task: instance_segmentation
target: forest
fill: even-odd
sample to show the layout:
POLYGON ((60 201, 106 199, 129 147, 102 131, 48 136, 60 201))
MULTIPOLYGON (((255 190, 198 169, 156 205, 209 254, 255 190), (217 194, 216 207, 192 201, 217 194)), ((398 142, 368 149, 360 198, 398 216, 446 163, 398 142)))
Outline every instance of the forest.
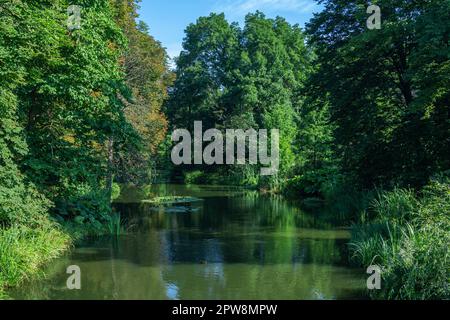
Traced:
POLYGON ((269 196, 281 196, 301 202, 313 199, 343 216, 351 232, 348 260, 355 266, 366 268, 371 265, 383 266, 383 289, 369 293, 373 299, 450 299, 450 82, 450 0, 386 0, 370 1, 383 8, 381 29, 369 30, 366 25, 368 0, 318 0, 324 8, 303 27, 290 24, 283 17, 270 18, 260 11, 247 14, 244 25, 228 21, 224 14, 212 13, 187 26, 182 51, 172 69, 165 47, 152 37, 150 28, 138 18, 139 0, 80 0, 76 3, 82 8, 81 28, 70 30, 66 27, 68 0, 0 0, 0 299, 5 289, 19 286, 39 273, 42 266, 70 249, 77 240, 87 237, 113 234, 121 225, 120 213, 110 205, 120 194, 123 186, 167 182, 198 185, 232 185, 257 190, 269 196), (276 175, 260 176, 261 165, 176 165, 171 162, 171 133, 178 128, 193 131, 195 121, 202 121, 205 128, 226 129, 279 129, 280 167, 276 175))

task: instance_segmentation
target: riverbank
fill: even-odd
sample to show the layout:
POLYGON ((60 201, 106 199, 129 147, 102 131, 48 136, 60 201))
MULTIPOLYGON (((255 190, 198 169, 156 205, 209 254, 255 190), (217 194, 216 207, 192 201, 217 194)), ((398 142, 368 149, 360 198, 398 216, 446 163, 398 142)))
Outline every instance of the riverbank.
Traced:
POLYGON ((371 291, 371 297, 377 299, 400 299, 425 300, 450 299, 450 254, 448 247, 450 240, 450 184, 448 180, 434 180, 418 193, 405 189, 396 189, 390 192, 381 192, 377 198, 373 200, 368 208, 360 213, 359 218, 360 222, 353 227, 352 238, 350 245, 353 261, 359 265, 366 268, 371 265, 378 265, 382 271, 382 289, 371 291))
POLYGON ((113 207, 122 213, 126 228, 126 237, 90 237, 44 268, 47 277, 33 281, 28 281, 8 292, 11 298, 18 299, 73 300, 136 299, 140 300, 157 299, 165 300, 178 299, 282 299, 292 300, 311 299, 364 299, 365 270, 351 267, 348 262, 346 242, 350 240, 350 232, 322 215, 304 210, 282 197, 268 196, 234 187, 183 185, 154 185, 147 187, 123 188, 123 195, 113 207), (204 201, 195 203, 195 210, 184 210, 185 204, 175 204, 169 207, 142 203, 142 199, 149 199, 149 193, 157 197, 180 196, 200 198, 204 201), (66 268, 70 265, 78 265, 82 271, 82 290, 65 290, 66 268))
MULTIPOLYGON (((32 227, 20 224, 6 228, 0 228, 0 299, 9 299, 8 295, 5 293, 6 289, 17 287, 26 281, 46 276, 42 270, 44 266, 54 259, 58 258, 69 250, 76 241, 91 236, 97 237, 105 234, 118 235, 122 232, 122 225, 120 214, 116 212, 108 212, 109 219, 100 226, 85 225, 77 221, 65 221, 61 224, 51 221, 46 217, 42 219, 32 227)), ((154 205, 161 205, 165 202, 170 203, 180 201, 191 201, 195 198, 177 197, 154 198, 154 205)), ((115 184, 115 190, 112 199, 117 198, 120 194, 120 188, 115 184)))
MULTIPOLYGON (((371 265, 378 265, 382 270, 382 289, 368 292, 373 299, 449 299, 449 281, 450 277, 448 243, 450 243, 450 184, 447 177, 433 180, 419 192, 405 189, 396 189, 390 192, 382 191, 342 197, 331 206, 336 216, 341 216, 351 225, 351 237, 348 241, 349 255, 344 258, 354 265, 364 269, 371 265), (349 198, 355 199, 349 208, 349 198), (352 216, 341 213, 352 211, 352 216)), ((42 267, 68 250, 76 239, 85 236, 74 223, 69 223, 62 227, 55 223, 47 222, 38 228, 14 227, 0 231, 0 298, 7 299, 3 289, 19 286, 27 280, 43 276, 42 267)), ((144 197, 159 191, 164 196, 155 198, 158 205, 169 200, 189 198, 178 196, 165 196, 167 192, 182 193, 179 189, 162 190, 156 185, 151 192, 147 190, 138 196, 144 197)), ((190 192, 197 195, 201 192, 214 197, 228 195, 221 189, 203 190, 203 188, 191 187, 190 192)), ((111 233, 115 229, 105 225, 104 232, 111 233)), ((331 199, 324 199, 324 203, 328 202, 328 207, 331 199)))
POLYGON ((8 299, 4 289, 18 286, 25 281, 42 275, 41 267, 53 259, 59 256, 69 249, 73 241, 73 237, 56 224, 49 222, 45 225, 38 228, 30 228, 23 226, 16 226, 6 229, 0 229, 0 299, 8 299))
MULTIPOLYGON (((447 173, 437 174, 425 187, 419 189, 395 188, 389 191, 377 189, 362 191, 349 189, 341 185, 331 188, 314 186, 313 190, 321 190, 317 193, 328 208, 351 226, 352 236, 349 245, 349 260, 355 265, 365 269, 375 264, 382 269, 382 289, 368 292, 372 299, 417 300, 450 299, 450 252, 447 247, 450 242, 450 179, 447 173)), ((309 192, 295 190, 286 192, 286 196, 291 197, 295 194, 305 195, 309 192)))
MULTIPOLYGON (((341 185, 330 188, 316 186, 312 188, 330 211, 346 220, 352 231, 352 235, 349 245, 349 260, 355 265, 365 269, 376 264, 382 271, 382 289, 368 292, 372 299, 417 300, 450 299, 450 254, 448 247, 450 240, 450 179, 447 173, 437 174, 425 187, 419 189, 397 188, 389 190, 376 189, 363 191, 353 190, 341 185)), ((285 192, 287 197, 309 194, 304 190, 295 189, 285 192)))
MULTIPOLYGON (((448 247, 450 240, 450 180, 446 174, 436 175, 425 187, 418 190, 399 188, 388 191, 378 189, 362 191, 354 190, 343 185, 330 186, 325 184, 321 186, 314 185, 309 189, 295 180, 287 184, 281 193, 288 199, 298 200, 308 206, 310 202, 326 208, 351 228, 352 236, 349 242, 349 261, 354 265, 365 269, 373 264, 382 268, 382 289, 368 292, 373 299, 450 299, 450 254, 448 247)), ((270 191, 262 193, 273 193, 270 191)))

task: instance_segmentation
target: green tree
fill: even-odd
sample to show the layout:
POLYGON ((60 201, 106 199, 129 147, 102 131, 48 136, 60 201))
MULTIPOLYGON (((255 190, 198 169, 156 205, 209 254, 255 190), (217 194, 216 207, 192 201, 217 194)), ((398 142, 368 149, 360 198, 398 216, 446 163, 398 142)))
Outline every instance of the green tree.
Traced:
POLYGON ((28 151, 21 154, 20 167, 25 176, 37 186, 39 190, 55 203, 57 212, 69 217, 78 215, 85 210, 73 204, 82 198, 91 209, 90 219, 97 223, 108 215, 109 198, 107 192, 112 181, 112 167, 108 160, 113 145, 109 142, 114 141, 117 149, 134 135, 132 128, 126 121, 119 93, 125 91, 124 76, 119 60, 127 43, 115 21, 112 8, 107 0, 81 1, 81 29, 70 31, 66 28, 68 1, 48 2, 13 2, 7 7, 14 13, 11 18, 13 33, 2 33, 8 42, 7 46, 17 50, 17 57, 6 60, 20 63, 13 90, 16 97, 17 107, 14 117, 18 122, 28 145, 28 151))
POLYGON ((117 179, 123 182, 148 182, 151 174, 150 170, 155 164, 159 147, 166 137, 168 126, 167 120, 161 109, 163 103, 167 97, 167 87, 173 82, 173 73, 168 70, 166 50, 149 33, 149 28, 143 21, 135 22, 138 17, 137 10, 139 1, 131 1, 115 0, 116 18, 128 41, 128 47, 123 56, 123 61, 125 72, 126 83, 131 92, 129 97, 124 98, 126 118, 139 134, 141 142, 133 147, 131 144, 125 152, 118 152, 116 162, 118 173, 117 179))
POLYGON ((332 119, 336 126, 336 150, 345 173, 356 179, 359 185, 371 187, 376 184, 389 186, 393 184, 420 186, 427 182, 431 174, 449 165, 448 154, 443 154, 443 145, 448 143, 448 91, 445 87, 448 83, 448 43, 448 1, 408 1, 382 0, 373 2, 381 7, 382 25, 380 30, 368 30, 366 26, 368 2, 359 0, 348 1, 331 0, 322 1, 325 7, 322 13, 316 14, 307 27, 310 42, 316 51, 318 68, 315 84, 329 97, 332 119), (438 11, 440 17, 438 22, 432 22, 438 11), (435 48, 433 59, 428 55, 435 48), (429 79, 440 80, 435 82, 429 79))
MULTIPOLYGON (((167 113, 170 117, 172 126, 191 129, 195 120, 202 120, 205 128, 268 129, 280 129, 281 172, 279 176, 259 182, 263 185, 277 186, 292 169, 295 158, 293 145, 296 135, 297 111, 302 103, 301 90, 309 72, 310 55, 305 46, 303 33, 298 26, 291 26, 283 18, 268 19, 261 12, 247 15, 244 29, 239 28, 237 24, 228 23, 223 14, 212 14, 198 19, 197 23, 190 25, 186 30, 186 37, 183 45, 184 49, 177 62, 177 79, 171 91, 170 99, 167 105, 167 113)), ((220 168, 222 177, 238 176, 234 183, 255 184, 259 179, 259 171, 257 166, 235 166, 231 168, 220 168)))
POLYGON ((203 121, 204 126, 210 128, 223 125, 226 118, 230 111, 223 101, 230 89, 233 78, 231 73, 236 54, 239 54, 238 37, 239 31, 236 25, 230 25, 223 14, 212 14, 208 17, 202 17, 198 19, 197 23, 189 25, 186 30, 186 35, 183 45, 184 49, 177 61, 176 80, 171 90, 169 103, 167 105, 167 112, 174 127, 193 128, 194 121, 203 121))
POLYGON ((14 4, 9 1, 0 1, 0 10, 2 17, 0 24, 0 226, 9 226, 15 224, 27 224, 31 226, 44 220, 49 203, 36 189, 27 178, 21 169, 22 162, 28 151, 23 128, 18 119, 18 101, 15 93, 17 88, 22 82, 26 72, 25 63, 28 58, 27 38, 25 28, 33 25, 33 20, 25 14, 26 7, 23 3, 14 4))
POLYGON ((268 19, 260 12, 247 15, 245 27, 242 33, 241 43, 245 44, 242 55, 241 67, 242 79, 239 83, 242 98, 241 104, 250 107, 257 126, 263 128, 280 130, 280 148, 281 168, 279 176, 271 179, 270 184, 279 184, 281 180, 291 173, 295 162, 294 145, 297 129, 297 111, 301 108, 302 102, 301 91, 310 69, 310 57, 305 45, 303 33, 297 25, 292 26, 282 18, 268 19))

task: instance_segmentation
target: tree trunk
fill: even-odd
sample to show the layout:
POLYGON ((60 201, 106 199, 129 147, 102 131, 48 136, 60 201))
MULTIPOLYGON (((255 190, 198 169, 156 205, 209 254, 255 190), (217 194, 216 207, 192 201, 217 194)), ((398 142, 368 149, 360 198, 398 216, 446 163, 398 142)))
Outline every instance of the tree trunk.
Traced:
POLYGON ((113 177, 114 169, 113 171, 114 157, 114 140, 112 136, 108 139, 107 147, 108 159, 108 163, 107 174, 106 183, 107 193, 109 197, 109 199, 111 199, 112 193, 113 177))

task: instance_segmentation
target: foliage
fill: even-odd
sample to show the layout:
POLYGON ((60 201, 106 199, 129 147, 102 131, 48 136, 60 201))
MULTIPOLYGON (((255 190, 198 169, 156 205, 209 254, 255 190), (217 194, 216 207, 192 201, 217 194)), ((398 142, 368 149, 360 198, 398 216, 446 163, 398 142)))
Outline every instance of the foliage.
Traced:
MULTIPOLYGON (((140 59, 134 67, 146 74, 152 67, 156 73, 150 75, 143 92, 133 91, 126 61, 129 33, 125 32, 117 14, 119 4, 108 0, 82 0, 77 3, 81 8, 81 29, 67 30, 67 8, 71 3, 65 0, 49 1, 14 1, 0 0, 0 132, 0 287, 18 284, 23 279, 36 273, 38 266, 55 256, 67 247, 68 239, 67 231, 83 229, 82 235, 103 233, 117 218, 111 215, 111 201, 120 191, 112 181, 118 170, 113 161, 131 150, 136 150, 148 138, 126 114, 127 103, 142 96, 155 105, 148 117, 158 127, 146 133, 164 135, 165 121, 157 118, 161 115, 158 108, 165 93, 165 83, 160 83, 158 75, 164 73, 165 52, 146 32, 142 25, 126 25, 130 33, 139 37, 130 42, 140 59), (64 225, 65 233, 53 222, 53 218, 64 225)), ((126 8, 134 13, 135 3, 127 1, 126 8)))
POLYGON ((111 203, 121 192, 115 181, 135 184, 155 179, 157 169, 166 169, 161 175, 183 178, 185 182, 244 185, 283 192, 294 197, 323 197, 337 215, 347 216, 355 222, 352 250, 356 261, 365 266, 376 263, 383 266, 384 289, 374 295, 381 298, 420 299, 449 298, 449 276, 448 259, 450 196, 448 173, 450 166, 450 107, 450 1, 377 0, 372 2, 382 7, 382 26, 380 30, 367 30, 366 0, 320 0, 324 7, 307 25, 305 32, 280 17, 270 19, 260 12, 247 14, 243 27, 226 21, 224 14, 211 14, 188 26, 175 73, 169 71, 167 54, 161 44, 152 37, 146 24, 137 20, 138 1, 118 0, 81 0, 76 3, 82 7, 82 28, 70 31, 66 27, 68 0, 45 1, 0 0, 0 209, 0 288, 17 284, 37 272, 38 267, 65 249, 70 241, 67 232, 82 230, 82 234, 123 233, 121 215, 111 210, 111 203), (258 165, 173 168, 168 161, 171 142, 167 135, 168 129, 185 128, 192 131, 195 120, 202 120, 204 128, 280 129, 281 168, 277 176, 260 178, 258 165), (53 219, 63 225, 65 233, 53 219))
POLYGON ((376 264, 383 267, 382 277, 383 281, 382 290, 372 294, 377 298, 400 299, 448 299, 450 295, 450 255, 448 250, 450 223, 450 179, 446 181, 433 181, 424 190, 421 197, 417 198, 410 190, 397 189, 391 192, 383 193, 379 199, 373 202, 371 209, 374 215, 373 219, 367 224, 355 228, 351 245, 354 259, 363 266, 376 264))
POLYGON ((322 195, 325 187, 328 182, 330 175, 329 169, 323 169, 304 171, 304 173, 297 175, 293 178, 287 180, 286 184, 283 189, 284 193, 291 197, 297 197, 318 196, 322 195))
POLYGON ((148 26, 143 21, 135 22, 138 17, 137 8, 139 1, 115 0, 116 19, 123 30, 128 42, 128 47, 123 57, 126 84, 132 96, 122 100, 125 104, 125 116, 139 135, 139 142, 134 145, 129 145, 127 149, 117 151, 116 164, 118 172, 117 179, 122 183, 137 183, 148 182, 152 175, 151 168, 157 162, 159 145, 166 139, 168 127, 166 116, 161 110, 162 105, 167 97, 167 87, 173 82, 173 73, 168 70, 167 62, 168 58, 164 48, 150 35, 148 26))
POLYGON ((375 3, 382 8, 382 25, 380 30, 367 30, 366 25, 366 15, 367 1, 325 0, 323 11, 315 16, 307 26, 308 39, 316 54, 317 71, 311 80, 313 85, 326 95, 330 107, 331 119, 336 127, 334 131, 335 143, 334 149, 344 173, 352 177, 361 186, 371 188, 375 185, 390 187, 394 185, 420 187, 436 172, 448 169, 450 165, 448 149, 450 133, 448 118, 449 90, 449 62, 448 35, 450 31, 450 2, 435 0, 426 1, 380 0, 375 3))
POLYGON ((54 215, 59 222, 72 224, 76 227, 83 229, 85 234, 102 234, 105 227, 110 221, 112 212, 108 195, 104 190, 91 190, 89 187, 79 188, 79 192, 61 201, 57 202, 56 210, 54 215))
POLYGON ((187 184, 202 184, 202 179, 204 175, 204 173, 200 171, 197 170, 197 171, 186 172, 184 176, 184 182, 187 184))
POLYGON ((121 214, 117 212, 116 212, 114 213, 113 213, 109 220, 107 225, 108 227, 108 231, 110 235, 119 236, 124 232, 123 221, 121 217, 121 214))
POLYGON ((36 189, 23 173, 20 167, 20 160, 29 152, 22 127, 17 116, 18 102, 15 92, 25 74, 24 61, 26 57, 26 45, 22 45, 26 37, 22 30, 23 26, 12 23, 17 15, 22 14, 25 5, 14 5, 6 1, 1 1, 2 18, 0 22, 0 149, 0 225, 6 226, 17 223, 39 224, 45 218, 45 214, 50 204, 36 189))
MULTIPOLYGON (((236 24, 229 24, 222 13, 199 18, 197 22, 188 26, 183 45, 184 49, 177 61, 177 77, 170 94, 170 99, 167 104, 166 111, 174 128, 185 128, 192 131, 194 121, 201 120, 204 128, 269 129, 280 129, 281 177, 288 173, 294 161, 293 143, 296 135, 296 108, 299 104, 298 95, 309 69, 308 53, 304 45, 304 37, 299 27, 290 25, 282 18, 268 19, 260 12, 247 15, 244 28, 240 29, 236 24)), ((236 166, 229 170, 220 168, 218 172, 225 178, 231 173, 237 176, 247 177, 245 182, 237 180, 237 184, 253 184, 259 180, 258 170, 249 166, 236 166)), ((258 182, 259 184, 277 186, 280 177, 258 182)))
POLYGON ((119 184, 115 183, 112 186, 111 202, 112 201, 113 201, 117 199, 120 195, 121 193, 121 189, 119 184))
POLYGON ((16 226, 6 229, 0 229, 0 297, 3 288, 18 285, 25 280, 38 274, 41 266, 52 259, 58 256, 70 245, 71 241, 68 235, 64 233, 51 223, 36 229, 20 226, 16 226))

